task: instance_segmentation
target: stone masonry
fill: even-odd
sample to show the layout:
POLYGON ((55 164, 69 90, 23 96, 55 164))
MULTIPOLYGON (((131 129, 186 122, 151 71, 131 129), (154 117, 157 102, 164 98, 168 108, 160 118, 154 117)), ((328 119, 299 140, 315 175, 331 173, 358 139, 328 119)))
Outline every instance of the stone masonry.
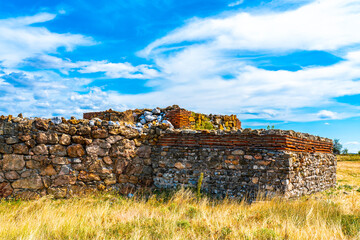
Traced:
MULTIPOLYGON (((248 197, 253 198, 260 192, 269 195, 282 195, 286 197, 293 197, 325 190, 336 185, 336 159, 332 152, 332 140, 293 131, 239 129, 231 131, 217 130, 174 129, 164 123, 142 128, 114 119, 109 111, 109 120, 95 119, 91 120, 85 119, 78 120, 74 118, 67 120, 63 118, 43 119, 39 118, 31 119, 19 117, 0 117, 0 198, 17 198, 32 199, 49 194, 59 198, 85 194, 96 191, 116 191, 124 195, 137 191, 150 191, 155 188, 174 189, 180 186, 195 187, 201 173, 205 174, 201 190, 215 197, 248 197)), ((127 119, 136 118, 132 111, 124 115, 127 119)))

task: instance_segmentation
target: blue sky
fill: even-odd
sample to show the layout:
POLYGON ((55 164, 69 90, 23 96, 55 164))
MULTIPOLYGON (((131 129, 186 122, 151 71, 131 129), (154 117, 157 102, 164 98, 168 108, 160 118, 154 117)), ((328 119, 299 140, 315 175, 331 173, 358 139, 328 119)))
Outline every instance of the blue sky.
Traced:
POLYGON ((331 138, 338 138, 352 152, 360 151, 360 30, 360 3, 356 0, 271 0, 159 0, 105 1, 83 0, 48 1, 0 0, 0 115, 16 115, 21 112, 26 116, 74 116, 81 117, 83 112, 109 109, 122 110, 130 108, 161 107, 176 104, 191 110, 205 113, 236 114, 243 122, 243 127, 262 128, 271 125, 283 129, 292 129, 331 138))

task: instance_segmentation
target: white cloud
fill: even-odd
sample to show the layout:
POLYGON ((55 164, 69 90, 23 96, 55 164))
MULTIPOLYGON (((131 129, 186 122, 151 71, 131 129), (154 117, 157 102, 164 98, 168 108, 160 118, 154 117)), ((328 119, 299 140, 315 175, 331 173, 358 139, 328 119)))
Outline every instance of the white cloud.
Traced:
POLYGON ((326 110, 321 110, 321 111, 317 113, 317 116, 321 119, 336 119, 338 118, 338 114, 335 112, 330 111, 326 110))
POLYGON ((276 51, 300 50, 334 50, 352 44, 360 43, 360 32, 356 30, 360 22, 359 12, 360 8, 360 2, 353 0, 319 0, 292 11, 258 14, 254 14, 243 12, 227 17, 215 18, 195 19, 184 27, 175 30, 164 37, 157 40, 148 46, 141 54, 145 55, 167 50, 169 46, 186 41, 206 41, 209 48, 220 50, 265 50, 276 51))
POLYGON ((232 7, 240 5, 245 1, 243 0, 240 0, 233 2, 227 5, 230 7, 232 7))
POLYGON ((345 145, 360 145, 360 142, 356 141, 349 141, 351 142, 346 142, 345 145))
POLYGON ((128 62, 122 63, 110 63, 106 61, 92 61, 88 62, 78 62, 77 64, 80 68, 79 73, 91 73, 104 72, 107 77, 114 78, 119 78, 140 79, 146 79, 155 78, 159 76, 158 71, 152 68, 148 65, 144 65, 134 66, 128 62))
MULTIPOLYGON (((356 81, 360 76, 360 51, 353 50, 342 55, 345 60, 331 66, 305 68, 294 72, 285 70, 271 71, 258 68, 236 56, 242 50, 256 51, 261 50, 271 53, 287 52, 294 50, 338 50, 352 44, 360 44, 360 33, 357 29, 360 22, 360 7, 356 0, 321 0, 307 5, 296 10, 273 13, 242 13, 214 18, 196 19, 152 43, 141 52, 142 56, 153 59, 155 67, 147 65, 135 66, 128 62, 114 63, 106 61, 92 61, 74 62, 69 59, 63 59, 48 55, 51 49, 56 49, 57 44, 52 44, 50 48, 41 48, 40 50, 26 51, 26 58, 32 57, 38 59, 44 68, 56 68, 65 73, 72 71, 84 73, 104 73, 108 78, 151 79, 146 85, 155 87, 156 91, 143 94, 120 94, 114 91, 105 92, 98 88, 87 88, 85 84, 92 80, 66 78, 41 72, 33 82, 32 90, 8 86, 7 91, 12 93, 0 98, 1 102, 13 102, 10 109, 12 113, 17 109, 23 109, 34 115, 46 116, 51 111, 68 116, 87 111, 111 108, 119 110, 126 108, 165 106, 176 104, 197 111, 211 113, 238 113, 240 119, 268 119, 275 120, 308 121, 328 119, 340 119, 359 115, 359 109, 352 106, 338 103, 333 99, 342 95, 360 94, 360 81, 356 81), (25 99, 27 103, 17 104, 25 99)), ((25 58, 20 54, 16 62, 25 58)), ((39 28, 47 32, 52 35, 47 29, 39 28)), ((3 41, 0 35, 0 47, 3 41)), ((44 20, 51 17, 42 16, 44 20)), ((25 26, 26 29, 35 27, 25 26)), ((7 74, 14 71, 9 69, 7 74)))
POLYGON ((150 65, 142 64, 143 65, 134 66, 130 63, 126 62, 122 63, 112 63, 105 60, 103 61, 83 61, 73 62, 69 59, 65 59, 49 55, 42 55, 29 59, 24 62, 24 65, 30 65, 37 68, 42 69, 56 69, 60 70, 64 74, 69 74, 69 72, 76 71, 82 73, 104 73, 105 76, 109 78, 118 78, 141 79, 150 79, 155 78, 160 76, 160 73, 150 65))
MULTIPOLYGON (((163 105, 175 103, 209 112, 240 113, 241 118, 261 118, 281 120, 308 121, 326 119, 341 119, 359 115, 359 109, 354 106, 338 103, 333 99, 342 95, 360 94, 360 82, 355 80, 360 78, 360 52, 353 50, 342 55, 345 60, 331 66, 321 67, 314 66, 295 71, 272 71, 256 68, 241 58, 241 51, 265 51, 269 53, 283 53, 302 50, 319 50, 330 51, 342 49, 350 45, 360 44, 360 33, 357 29, 360 22, 360 2, 353 0, 319 0, 294 10, 282 12, 239 13, 234 15, 200 19, 194 19, 184 26, 151 43, 139 55, 153 59, 166 80, 149 82, 154 86, 162 86, 162 91, 126 97, 137 103, 146 102, 163 105), (227 78, 222 76, 232 76, 227 78), (248 114, 253 112, 258 114, 248 114)), ((124 102, 130 101, 121 97, 124 102)))
POLYGON ((25 59, 38 55, 51 53, 55 53, 59 47, 64 47, 69 51, 73 50, 76 46, 85 46, 94 44, 94 42, 91 38, 78 34, 73 34, 67 33, 63 34, 53 33, 45 28, 32 26, 31 24, 45 22, 54 19, 57 15, 46 13, 42 13, 33 16, 4 19, 0 20, 0 61, 2 61, 2 65, 6 67, 14 67, 20 63, 25 59))

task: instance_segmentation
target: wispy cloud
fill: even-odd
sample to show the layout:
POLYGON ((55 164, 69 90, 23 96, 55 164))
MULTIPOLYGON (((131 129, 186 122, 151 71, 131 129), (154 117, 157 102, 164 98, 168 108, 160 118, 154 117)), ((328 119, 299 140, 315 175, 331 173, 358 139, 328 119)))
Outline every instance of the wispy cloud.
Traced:
POLYGON ((360 32, 356 30, 360 20, 359 14, 360 8, 360 3, 354 0, 319 0, 294 10, 282 12, 268 12, 261 14, 254 14, 243 12, 227 17, 223 17, 199 19, 195 19, 184 27, 175 30, 166 36, 155 41, 141 52, 144 55, 149 55, 167 50, 173 44, 177 44, 183 42, 204 41, 206 46, 213 50, 263 50, 278 51, 301 50, 334 50, 352 44, 358 44, 360 41, 360 32))
POLYGON ((114 78, 118 78, 141 79, 149 79, 158 77, 159 75, 158 71, 152 68, 148 65, 144 65, 134 66, 128 62, 122 63, 110 63, 106 61, 92 61, 88 62, 77 62, 80 67, 79 73, 91 73, 104 72, 107 77, 114 78))
POLYGON ((321 111, 317 113, 317 116, 321 119, 337 119, 338 117, 338 113, 326 110, 321 110, 321 111))
MULTIPOLYGON (((308 121, 328 119, 340 119, 359 115, 358 108, 349 105, 345 106, 337 103, 333 100, 335 97, 360 93, 360 82, 355 80, 360 77, 360 56, 356 48, 346 54, 344 48, 349 45, 360 46, 360 33, 356 30, 360 20, 360 4, 353 0, 318 0, 294 10, 279 12, 248 13, 243 12, 229 16, 221 16, 212 18, 194 19, 183 27, 176 29, 165 36, 156 40, 138 54, 154 60, 166 79, 166 87, 163 92, 152 93, 135 97, 139 99, 160 99, 167 102, 168 92, 175 102, 213 112, 258 112, 258 118, 299 121, 308 121), (284 54, 303 50, 342 51, 343 61, 333 65, 324 67, 313 66, 295 71, 288 71, 284 70, 272 71, 261 69, 246 61, 241 58, 241 51, 264 52, 268 54, 284 54), (270 115, 264 112, 265 109, 274 111, 270 115), (230 80, 223 76, 231 76, 230 80), (301 111, 304 107, 309 109, 301 111)), ((253 115, 243 114, 242 118, 253 118, 253 115)), ((165 81, 156 82, 163 85, 165 81)))
POLYGON ((41 13, 33 16, 13 18, 0 20, 0 60, 5 67, 15 67, 25 59, 41 54, 55 53, 59 47, 65 47, 69 52, 78 46, 87 46, 92 45, 95 43, 91 37, 87 37, 79 34, 73 34, 67 33, 63 34, 53 33, 45 28, 41 27, 32 26, 32 24, 46 22, 54 19, 57 15, 46 13, 41 13))
POLYGON ((360 4, 354 0, 318 0, 294 10, 271 12, 241 12, 209 18, 195 19, 149 44, 138 54, 151 61, 152 65, 127 62, 95 61, 78 61, 61 57, 56 52, 59 47, 64 47, 70 50, 82 45, 90 45, 95 43, 94 39, 78 34, 61 34, 50 32, 47 28, 33 26, 32 24, 51 20, 56 16, 52 14, 40 14, 32 17, 0 20, 7 24, 0 25, 5 32, 0 32, 0 59, 5 67, 0 75, 1 92, 0 101, 12 103, 6 108, 7 112, 26 111, 30 114, 45 115, 51 111, 55 114, 79 114, 84 111, 111 108, 120 110, 129 107, 165 106, 175 104, 191 109, 211 113, 236 113, 242 119, 262 119, 294 121, 309 121, 329 119, 341 119, 359 115, 359 109, 350 105, 336 103, 334 98, 345 95, 360 94, 360 82, 355 79, 360 79, 360 33, 357 29, 360 22, 360 4), (313 66, 294 71, 281 70, 273 71, 258 68, 255 64, 241 58, 241 53, 245 51, 272 54, 284 54, 308 50, 330 51, 341 56, 343 60, 330 66, 313 66), (106 91, 100 87, 89 87, 91 73, 100 73, 105 78, 115 78, 142 79, 149 86, 154 86, 155 91, 142 94, 120 94, 115 89, 106 91), (37 71, 29 72, 19 70, 18 66, 29 66, 36 67, 37 71), (83 77, 74 78, 72 73, 81 73, 83 77), (28 82, 32 83, 28 86, 22 86, 28 82), (4 34, 10 32, 11 38, 4 34))
POLYGON ((243 0, 237 0, 239 1, 232 2, 229 4, 227 5, 230 7, 232 7, 240 5, 245 1, 243 0))
POLYGON ((108 78, 118 78, 141 79, 150 79, 158 77, 160 74, 153 66, 144 64, 133 66, 130 62, 113 63, 106 60, 100 61, 81 61, 73 62, 69 59, 65 59, 49 55, 42 55, 31 58, 25 60, 24 65, 30 65, 36 68, 41 69, 56 69, 67 75, 71 72, 77 71, 77 72, 86 74, 87 73, 102 73, 108 78))

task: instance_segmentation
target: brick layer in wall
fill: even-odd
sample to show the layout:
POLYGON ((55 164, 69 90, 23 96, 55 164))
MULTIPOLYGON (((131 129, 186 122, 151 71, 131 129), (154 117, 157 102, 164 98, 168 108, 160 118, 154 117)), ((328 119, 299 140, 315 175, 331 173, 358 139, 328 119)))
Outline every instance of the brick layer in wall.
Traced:
POLYGON ((315 152, 324 153, 332 153, 332 144, 328 142, 319 141, 304 139, 292 136, 284 135, 256 135, 246 134, 240 135, 236 134, 232 135, 215 135, 203 133, 204 134, 175 134, 169 133, 160 138, 157 144, 160 146, 197 146, 201 147, 210 146, 223 146, 231 148, 236 147, 243 147, 276 150, 286 150, 298 152, 307 152, 311 153, 315 152))
POLYGON ((191 112, 184 109, 180 109, 180 108, 168 112, 166 115, 166 116, 176 129, 177 128, 190 128, 191 124, 189 119, 191 115, 191 112))

